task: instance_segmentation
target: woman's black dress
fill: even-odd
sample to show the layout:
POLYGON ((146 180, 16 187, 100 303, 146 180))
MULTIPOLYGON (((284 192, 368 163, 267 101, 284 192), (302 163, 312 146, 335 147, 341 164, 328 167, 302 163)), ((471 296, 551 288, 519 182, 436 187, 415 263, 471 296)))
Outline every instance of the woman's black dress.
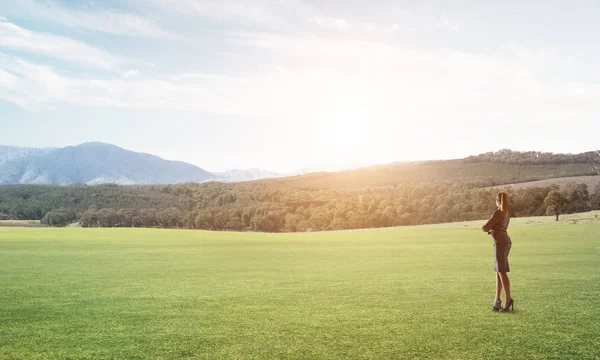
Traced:
POLYGON ((495 264, 495 272, 509 272, 510 270, 508 259, 508 256, 511 248, 512 242, 507 232, 510 221, 510 217, 507 213, 506 217, 501 210, 496 210, 492 216, 482 228, 483 231, 491 235, 493 240, 495 264))

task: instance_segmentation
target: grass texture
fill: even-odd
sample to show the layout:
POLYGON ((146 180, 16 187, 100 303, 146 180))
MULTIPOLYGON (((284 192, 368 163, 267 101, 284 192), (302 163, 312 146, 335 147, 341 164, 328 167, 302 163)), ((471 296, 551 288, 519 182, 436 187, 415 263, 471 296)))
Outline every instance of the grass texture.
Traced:
POLYGON ((600 359, 600 224, 597 213, 588 213, 553 222, 550 218, 514 219, 509 232, 513 242, 510 258, 514 313, 490 312, 495 290, 491 238, 479 230, 480 222, 346 232, 290 234, 228 233, 159 229, 0 228, 0 359, 435 359, 600 359))

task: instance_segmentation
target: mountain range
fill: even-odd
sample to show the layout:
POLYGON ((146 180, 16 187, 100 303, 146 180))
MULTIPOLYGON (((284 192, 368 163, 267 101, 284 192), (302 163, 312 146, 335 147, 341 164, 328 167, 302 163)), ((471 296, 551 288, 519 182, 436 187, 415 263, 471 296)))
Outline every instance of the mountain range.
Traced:
POLYGON ((261 169, 233 170, 216 173, 210 172, 199 167, 185 162, 165 160, 157 156, 128 150, 109 144, 92 142, 79 145, 60 148, 28 148, 5 146, 0 146, 0 184, 40 184, 67 185, 79 183, 91 185, 95 184, 112 183, 127 185, 140 184, 173 184, 191 182, 205 182, 210 181, 233 182, 247 181, 277 177, 281 175, 261 169))

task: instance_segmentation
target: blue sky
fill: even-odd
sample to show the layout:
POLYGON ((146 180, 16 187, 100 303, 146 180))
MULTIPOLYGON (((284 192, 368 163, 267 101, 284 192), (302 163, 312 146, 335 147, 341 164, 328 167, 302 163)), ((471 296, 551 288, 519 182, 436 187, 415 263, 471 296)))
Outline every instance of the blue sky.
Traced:
POLYGON ((52 147, 99 141, 196 164, 211 171, 253 167, 285 172, 320 163, 384 163, 394 161, 460 157, 504 148, 574 153, 598 149, 600 102, 600 48, 595 37, 600 31, 600 5, 593 1, 570 2, 514 1, 427 1, 173 0, 71 1, 47 0, 0 0, 0 145, 52 147))

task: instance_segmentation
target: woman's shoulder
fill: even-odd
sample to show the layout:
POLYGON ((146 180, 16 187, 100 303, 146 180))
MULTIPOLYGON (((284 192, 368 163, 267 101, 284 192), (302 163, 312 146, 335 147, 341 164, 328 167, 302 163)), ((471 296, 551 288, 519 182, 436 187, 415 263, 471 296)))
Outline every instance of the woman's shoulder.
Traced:
POLYGON ((504 217, 504 212, 500 209, 498 209, 494 211, 493 216, 496 217, 500 217, 498 216, 504 217))

